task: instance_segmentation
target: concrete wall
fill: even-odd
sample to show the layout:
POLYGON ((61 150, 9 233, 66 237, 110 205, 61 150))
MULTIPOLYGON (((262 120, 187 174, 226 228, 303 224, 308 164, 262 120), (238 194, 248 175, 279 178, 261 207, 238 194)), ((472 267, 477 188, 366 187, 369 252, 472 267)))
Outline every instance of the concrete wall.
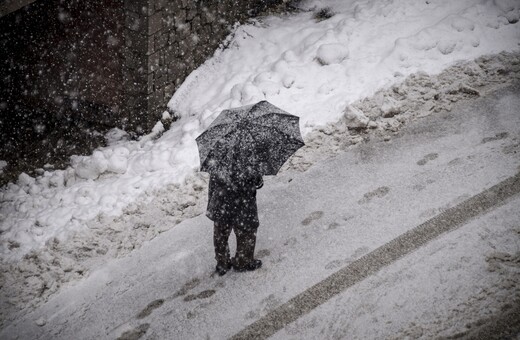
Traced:
POLYGON ((125 122, 127 128, 138 131, 148 131, 161 117, 170 98, 189 73, 202 64, 215 50, 227 35, 235 22, 243 21, 268 7, 283 2, 279 0, 249 0, 245 1, 227 0, 214 1, 194 0, 135 0, 125 2, 125 23, 124 34, 125 46, 123 68, 125 96, 124 108, 125 112, 138 112, 128 116, 125 122))
POLYGON ((0 75, 3 81, 0 102, 0 112, 15 119, 19 107, 34 108, 59 115, 67 115, 71 119, 84 119, 95 124, 114 126, 140 133, 149 131, 160 118, 170 98, 189 73, 204 62, 216 49, 237 21, 244 21, 270 6, 283 2, 283 0, 212 0, 43 0, 39 1, 17 0, 4 1, 0 27, 0 50, 3 55, 0 64, 0 75), (6 4, 11 3, 10 10, 6 4))
POLYGON ((35 170, 47 164, 59 168, 65 167, 72 154, 87 154, 105 142, 102 133, 119 124, 123 97, 123 76, 121 70, 123 42, 124 13, 122 0, 41 0, 9 13, 3 12, 4 16, 0 17, 0 159, 9 165, 0 172, 0 186, 9 180, 15 180, 21 171, 33 174, 35 170))
POLYGON ((124 13, 122 0, 72 0, 66 1, 46 0, 36 2, 0 18, 0 71, 2 88, 0 94, 1 111, 3 116, 8 116, 14 121, 35 110, 73 119, 82 119, 109 124, 115 124, 117 120, 115 116, 119 113, 123 95, 123 81, 121 69, 123 41, 124 13))
POLYGON ((18 10, 36 1, 37 0, 0 0, 0 17, 2 17, 18 10))

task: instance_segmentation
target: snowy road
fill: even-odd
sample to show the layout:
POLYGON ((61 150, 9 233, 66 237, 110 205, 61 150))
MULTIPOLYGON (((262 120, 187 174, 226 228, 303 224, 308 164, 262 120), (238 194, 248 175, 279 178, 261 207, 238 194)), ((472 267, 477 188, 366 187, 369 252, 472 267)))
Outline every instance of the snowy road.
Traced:
MULTIPOLYGON (((514 196, 520 194, 520 172, 518 174, 467 200, 452 208, 447 209, 442 213, 371 252, 331 275, 317 284, 275 309, 233 337, 233 339, 252 339, 267 338, 297 319, 308 313, 343 291, 414 251, 437 237, 443 233, 448 232, 467 223, 472 219, 495 209, 514 196)), ((514 310, 517 316, 520 311, 517 305, 514 310)), ((515 205, 519 204, 517 198, 515 205)))
MULTIPOLYGON (((112 261, 83 281, 59 293, 33 312, 7 326, 0 334, 1 339, 116 339, 220 339, 232 337, 256 322, 261 324, 293 298, 339 273, 345 273, 363 257, 370 258, 391 241, 428 221, 437 221, 444 211, 448 226, 457 212, 462 212, 448 232, 412 252, 407 251, 424 244, 421 240, 387 262, 387 266, 377 271, 365 268, 371 275, 350 285, 345 284, 308 313, 297 312, 295 317, 279 322, 282 328, 273 338, 352 339, 405 337, 418 338, 478 334, 494 329, 490 326, 494 317, 515 315, 520 297, 520 270, 518 258, 520 251, 520 199, 518 195, 518 179, 505 186, 511 194, 507 197, 491 188, 517 175, 520 169, 520 83, 479 98, 455 104, 451 111, 422 118, 411 123, 389 142, 377 138, 353 148, 302 173, 289 171, 269 180, 259 194, 260 226, 257 253, 264 261, 263 269, 247 274, 230 273, 222 277, 210 277, 213 269, 211 222, 202 216, 187 220, 123 258, 112 261), (497 196, 487 195, 488 208, 474 212, 476 195, 488 189, 497 196)), ((507 329, 518 327, 518 318, 513 318, 507 329)), ((377 258, 385 258, 385 252, 372 259, 377 268, 377 258)), ((280 327, 275 327, 262 335, 271 335, 280 327)), ((504 323, 494 323, 504 333, 504 323)))

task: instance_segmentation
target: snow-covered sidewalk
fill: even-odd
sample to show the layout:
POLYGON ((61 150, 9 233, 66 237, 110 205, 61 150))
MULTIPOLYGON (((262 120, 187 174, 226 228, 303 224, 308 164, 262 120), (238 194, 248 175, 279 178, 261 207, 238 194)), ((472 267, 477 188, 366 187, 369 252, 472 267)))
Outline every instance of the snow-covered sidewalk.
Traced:
MULTIPOLYGON (((303 171, 340 151, 374 137, 391 140, 403 125, 416 118, 451 108, 456 101, 476 96, 497 84, 506 84, 519 77, 520 2, 513 0, 431 0, 420 2, 413 0, 386 1, 370 0, 304 0, 299 3, 300 11, 278 17, 266 17, 237 28, 216 54, 190 75, 169 103, 169 108, 179 119, 166 132, 159 123, 153 133, 135 141, 127 141, 123 131, 114 130, 107 136, 108 146, 97 150, 91 155, 73 157, 69 169, 43 172, 36 179, 23 174, 17 183, 11 183, 0 190, 0 325, 12 317, 14 311, 39 304, 67 284, 82 279, 107 260, 122 257, 185 220, 201 214, 204 210, 206 178, 197 173, 198 161, 195 137, 205 129, 222 109, 267 100, 291 113, 299 115, 307 147, 292 158, 285 170, 303 171), (157 216, 152 224, 147 215, 157 216)), ((364 173, 358 178, 365 182, 371 179, 371 173, 364 173)))
POLYGON ((500 100, 486 95, 520 79, 520 2, 513 0, 469 0, 453 1, 305 0, 300 3, 302 11, 281 17, 268 17, 237 28, 224 47, 187 79, 168 106, 180 118, 165 132, 159 123, 153 133, 136 141, 125 140, 125 133, 117 129, 107 136, 110 145, 89 156, 73 157, 70 169, 45 172, 37 178, 26 176, 0 190, 0 322, 3 334, 40 334, 65 338, 73 334, 114 338, 126 330, 149 323, 148 336, 185 335, 195 331, 226 337, 331 273, 431 217, 515 173, 518 162, 518 121, 509 108, 517 100, 510 96, 500 100), (300 118, 307 145, 299 151, 275 178, 268 179, 259 196, 262 222, 258 249, 267 266, 257 273, 208 280, 212 267, 210 224, 204 217, 207 177, 197 172, 198 160, 195 139, 221 110, 266 99, 300 118), (488 112, 472 115, 456 102, 476 99, 488 112), (135 315, 156 299, 165 299, 148 307, 152 320, 143 312, 136 320, 135 315), (235 314, 220 313, 222 305, 237 309, 235 314), (92 329, 88 323, 104 325, 105 329, 92 329), (400 129, 414 125, 401 138, 400 129), (228 324, 218 317, 237 319, 228 324), (267 282, 266 287, 254 285, 255 281, 267 282), (252 302, 241 306, 240 299, 252 302))
MULTIPOLYGON (((2 330, 0 338, 70 339, 75 338, 128 339, 132 338, 219 339, 232 336, 280 305, 352 262, 447 209, 518 173, 520 162, 520 145, 519 84, 480 97, 456 103, 450 112, 444 112, 411 122, 389 141, 378 137, 300 172, 289 170, 269 180, 258 195, 261 224, 256 254, 264 260, 264 267, 256 272, 241 274, 231 272, 223 277, 210 277, 214 268, 211 223, 203 216, 188 219, 144 245, 124 258, 113 260, 76 285, 63 290, 34 311, 14 321, 2 330)), ((454 231, 441 237, 345 291, 276 334, 274 338, 369 338, 410 336, 414 338, 424 338, 468 332, 490 316, 507 311, 520 294, 518 256, 520 245, 518 225, 520 201, 516 195, 490 213, 480 216, 454 231)), ((155 216, 149 215, 149 222, 154 224, 155 216)))
MULTIPOLYGON (((95 151, 91 156, 72 156, 71 165, 67 170, 45 171, 35 179, 23 173, 17 183, 12 183, 0 191, 0 253, 3 259, 11 263, 20 261, 24 256, 67 240, 77 233, 88 232, 88 224, 97 219, 108 219, 120 216, 137 204, 153 200, 157 192, 169 186, 185 186, 185 179, 190 177, 198 167, 198 156, 195 139, 213 120, 221 110, 266 100, 299 117, 305 135, 327 123, 335 122, 345 114, 358 126, 380 127, 379 117, 367 117, 363 111, 352 109, 350 105, 419 71, 436 74, 459 60, 472 60, 480 56, 508 51, 518 51, 520 4, 514 0, 432 0, 424 1, 408 0, 390 1, 368 0, 307 0, 301 2, 302 13, 280 17, 268 17, 250 24, 238 27, 226 43, 227 47, 216 52, 215 56, 191 74, 171 100, 168 107, 180 119, 166 132, 159 122, 153 133, 137 141, 126 141, 124 132, 115 130, 107 137, 109 146, 95 151)), ((380 116, 391 116, 400 110, 392 98, 384 97, 378 105, 381 109, 380 116)))

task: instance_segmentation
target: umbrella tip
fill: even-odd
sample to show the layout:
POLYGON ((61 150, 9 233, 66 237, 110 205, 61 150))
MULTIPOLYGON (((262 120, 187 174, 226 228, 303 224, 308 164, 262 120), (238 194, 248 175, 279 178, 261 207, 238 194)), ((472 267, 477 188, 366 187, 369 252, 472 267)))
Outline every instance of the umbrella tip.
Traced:
POLYGON ((271 105, 267 100, 263 100, 258 102, 254 105, 255 107, 269 105, 267 106, 271 105))

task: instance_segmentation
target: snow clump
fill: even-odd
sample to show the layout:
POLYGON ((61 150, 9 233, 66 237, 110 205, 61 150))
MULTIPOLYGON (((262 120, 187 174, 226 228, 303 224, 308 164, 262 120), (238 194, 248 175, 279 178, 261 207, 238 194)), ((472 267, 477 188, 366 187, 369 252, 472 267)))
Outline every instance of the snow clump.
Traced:
POLYGON ((99 175, 106 171, 108 168, 108 162, 101 151, 94 151, 92 156, 72 156, 71 159, 72 166, 74 169, 78 177, 84 179, 95 179, 99 177, 99 175))
POLYGON ((349 57, 349 52, 348 48, 341 44, 326 44, 320 45, 317 51, 317 55, 316 57, 320 64, 324 65, 339 64, 349 57))
POLYGON ((348 105, 344 111, 344 117, 346 121, 348 128, 365 128, 368 126, 369 122, 369 118, 365 116, 365 115, 362 111, 351 105, 348 105))

